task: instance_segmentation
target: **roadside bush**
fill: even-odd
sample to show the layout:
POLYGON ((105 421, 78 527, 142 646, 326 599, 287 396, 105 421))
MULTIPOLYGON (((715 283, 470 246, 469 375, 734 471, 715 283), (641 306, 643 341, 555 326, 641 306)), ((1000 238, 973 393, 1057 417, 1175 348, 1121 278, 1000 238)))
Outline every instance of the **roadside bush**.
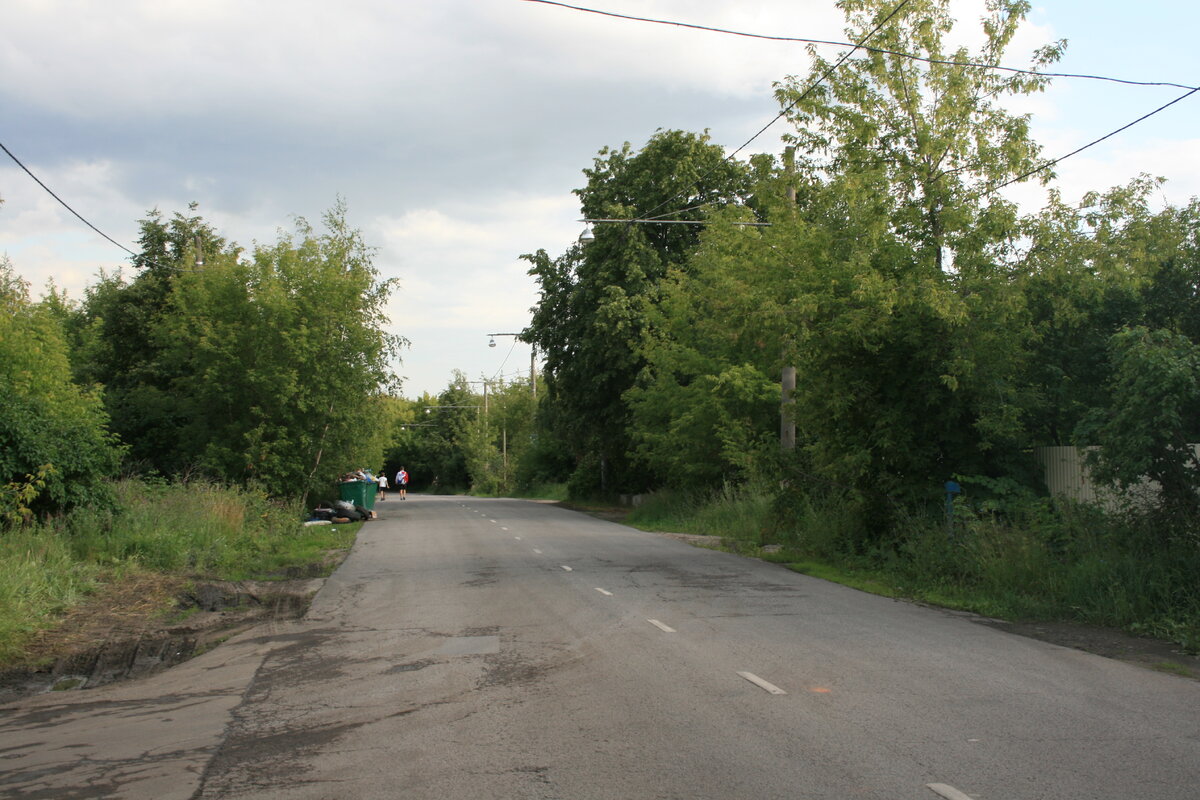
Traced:
POLYGON ((115 473, 122 452, 108 429, 108 419, 97 391, 82 389, 73 383, 66 342, 60 322, 47 308, 30 302, 27 284, 15 276, 6 258, 0 257, 0 488, 0 523, 29 520, 33 515, 54 512, 77 505, 106 506, 113 502, 104 479, 115 473))

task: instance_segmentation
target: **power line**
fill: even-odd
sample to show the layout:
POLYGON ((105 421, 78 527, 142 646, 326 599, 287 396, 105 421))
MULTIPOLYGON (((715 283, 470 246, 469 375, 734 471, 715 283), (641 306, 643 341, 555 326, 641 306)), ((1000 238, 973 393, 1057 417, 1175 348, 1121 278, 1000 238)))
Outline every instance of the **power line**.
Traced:
POLYGON ((1113 136, 1126 130, 1200 91, 1200 87, 1197 87, 1152 111, 1070 152, 1060 157, 1044 163, 1037 167, 996 186, 990 187, 982 192, 979 196, 989 194, 1045 170, 1113 136))
MULTIPOLYGON (((139 254, 126 247, 101 230, 81 215, 42 181, 0 141, 0 148, 27 174, 42 188, 72 214, 99 235, 122 250, 128 253, 136 259, 139 258, 139 254)), ((162 269, 168 269, 149 259, 142 257, 142 264, 162 269)), ((195 271, 189 268, 175 266, 170 269, 177 271, 195 271)))
MULTIPOLYGON (((1159 113, 1169 107, 1200 91, 1200 87, 1165 81, 1138 81, 1088 74, 1043 72, 991 64, 934 59, 870 46, 865 43, 909 1, 904 0, 890 15, 857 44, 808 38, 765 35, 669 20, 640 17, 573 5, 553 0, 524 0, 531 2, 620 19, 692 29, 756 39, 848 47, 852 48, 794 101, 743 144, 727 156, 723 161, 729 161, 784 116, 821 83, 855 51, 860 50, 899 57, 931 64, 987 69, 1052 78, 1074 78, 1103 81, 1136 86, 1159 86, 1186 89, 1186 93, 1150 112, 1058 158, 1048 161, 1016 177, 980 192, 980 196, 992 193, 1047 169, 1108 139, 1159 113)), ((681 212, 675 211, 653 217, 653 213, 668 204, 668 199, 634 221, 650 221, 681 212)), ((714 170, 709 170, 700 180, 708 177, 714 170)))
MULTIPOLYGON (((728 162, 788 113, 822 83, 885 25, 893 19, 911 0, 902 0, 889 14, 847 51, 832 65, 814 81, 791 103, 749 139, 722 160, 722 164, 728 162)), ((681 193, 661 203, 639 218, 646 221, 654 213, 682 195, 681 193)), ((716 166, 699 178, 695 183, 700 184, 717 170, 716 166)), ((543 2, 547 0, 528 0, 532 2, 543 2)))
POLYGON ((1 142, 0 148, 42 188, 83 223, 105 239, 136 258, 136 253, 118 242, 99 229, 76 211, 35 175, 1 142))
POLYGON ((767 35, 668 20, 640 17, 573 5, 553 0, 525 0, 530 2, 559 7, 576 11, 632 21, 671 26, 763 40, 849 47, 886 55, 890 55, 936 65, 971 67, 1044 77, 1073 78, 1103 81, 1136 86, 1163 86, 1184 89, 1200 88, 1172 82, 1160 81, 1138 81, 1097 75, 1070 73, 1054 73, 990 64, 937 59, 860 44, 810 38, 767 35))

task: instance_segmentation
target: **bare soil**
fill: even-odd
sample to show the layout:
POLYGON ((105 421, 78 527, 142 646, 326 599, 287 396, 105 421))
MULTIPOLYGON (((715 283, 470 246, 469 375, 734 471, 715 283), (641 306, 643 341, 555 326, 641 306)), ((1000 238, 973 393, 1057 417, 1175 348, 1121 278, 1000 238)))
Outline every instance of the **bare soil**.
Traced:
POLYGON ((20 661, 0 667, 0 702, 21 696, 48 691, 90 688, 159 671, 209 650, 228 637, 268 619, 293 619, 304 615, 322 580, 310 578, 270 581, 221 582, 196 580, 174 575, 142 574, 103 584, 101 589, 65 614, 56 626, 35 636, 20 661))

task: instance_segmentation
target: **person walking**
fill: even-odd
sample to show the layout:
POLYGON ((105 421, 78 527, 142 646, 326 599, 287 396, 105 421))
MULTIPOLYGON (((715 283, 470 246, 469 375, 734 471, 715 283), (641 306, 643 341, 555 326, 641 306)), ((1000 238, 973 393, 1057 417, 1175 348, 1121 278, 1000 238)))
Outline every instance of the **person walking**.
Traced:
POLYGON ((409 479, 409 475, 403 466, 401 467, 396 475, 395 485, 399 492, 401 500, 406 500, 406 490, 409 479))
POLYGON ((388 487, 388 480, 384 471, 381 472, 377 479, 379 500, 386 500, 386 491, 388 487))

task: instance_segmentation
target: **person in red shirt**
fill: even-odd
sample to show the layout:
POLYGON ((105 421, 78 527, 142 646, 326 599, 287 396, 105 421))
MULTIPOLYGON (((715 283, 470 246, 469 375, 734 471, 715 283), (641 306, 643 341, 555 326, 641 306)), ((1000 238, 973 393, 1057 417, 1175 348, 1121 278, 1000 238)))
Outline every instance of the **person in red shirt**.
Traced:
POLYGON ((405 500, 407 484, 409 480, 409 476, 406 470, 402 466, 396 475, 395 488, 399 490, 401 500, 405 500))

